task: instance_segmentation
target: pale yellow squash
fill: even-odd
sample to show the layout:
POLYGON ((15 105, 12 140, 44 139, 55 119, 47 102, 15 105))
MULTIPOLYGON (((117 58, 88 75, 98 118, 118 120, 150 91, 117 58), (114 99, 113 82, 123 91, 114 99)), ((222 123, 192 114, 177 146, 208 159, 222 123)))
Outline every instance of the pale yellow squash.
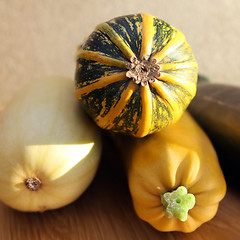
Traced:
POLYGON ((93 179, 97 170, 99 164, 101 149, 101 145, 100 134, 98 130, 80 110, 78 102, 74 96, 74 83, 69 79, 61 77, 50 77, 43 79, 38 79, 31 84, 12 100, 9 106, 7 106, 0 120, 0 200, 12 208, 22 211, 42 211, 62 207, 76 200, 86 189, 93 179))

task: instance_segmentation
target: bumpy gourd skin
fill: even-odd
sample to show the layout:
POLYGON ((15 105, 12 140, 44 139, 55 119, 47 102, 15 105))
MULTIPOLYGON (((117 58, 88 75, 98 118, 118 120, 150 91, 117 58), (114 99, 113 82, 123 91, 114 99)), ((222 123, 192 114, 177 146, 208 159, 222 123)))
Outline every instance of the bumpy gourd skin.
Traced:
POLYGON ((185 112, 178 122, 157 133, 151 135, 137 141, 132 141, 131 146, 125 141, 125 145, 129 150, 125 156, 129 186, 135 210, 139 217, 150 224, 159 231, 173 231, 192 232, 202 224, 208 221, 214 217, 217 211, 219 204, 226 192, 226 183, 214 149, 209 139, 189 114, 185 112), (161 200, 161 196, 166 192, 170 192, 178 188, 179 186, 183 186, 187 189, 189 193, 195 196, 196 202, 192 209, 188 210, 188 216, 186 221, 181 221, 175 217, 169 218, 165 216, 165 209, 161 200))
POLYGON ((162 129, 174 122, 177 121, 196 93, 196 87, 198 66, 188 43, 182 33, 167 23, 148 14, 137 14, 115 18, 97 26, 93 32, 79 49, 77 56, 77 61, 75 81, 76 85, 76 96, 82 103, 88 113, 100 127, 114 131, 131 135, 138 137, 142 137, 162 129))

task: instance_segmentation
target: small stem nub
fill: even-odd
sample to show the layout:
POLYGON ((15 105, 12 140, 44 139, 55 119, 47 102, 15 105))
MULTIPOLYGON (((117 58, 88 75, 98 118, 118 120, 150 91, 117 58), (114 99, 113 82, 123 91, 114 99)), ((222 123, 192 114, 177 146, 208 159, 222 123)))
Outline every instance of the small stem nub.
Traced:
POLYGON ((175 190, 171 192, 167 192, 163 194, 162 193, 161 199, 165 212, 165 216, 169 218, 174 217, 178 218, 181 221, 186 221, 188 217, 188 211, 194 207, 195 203, 196 200, 194 195, 192 194, 187 193, 187 191, 186 187, 182 186, 180 186, 175 190))
POLYGON ((25 180, 25 184, 28 189, 32 191, 36 191, 41 187, 42 183, 40 179, 36 177, 30 177, 25 180))
POLYGON ((150 82, 150 83, 155 81, 155 78, 160 76, 160 67, 157 63, 157 61, 156 59, 152 59, 147 55, 143 55, 140 60, 133 56, 130 58, 130 62, 128 62, 126 63, 126 67, 128 70, 126 73, 126 77, 131 78, 137 84, 141 83, 142 86, 147 86, 148 82, 150 82))

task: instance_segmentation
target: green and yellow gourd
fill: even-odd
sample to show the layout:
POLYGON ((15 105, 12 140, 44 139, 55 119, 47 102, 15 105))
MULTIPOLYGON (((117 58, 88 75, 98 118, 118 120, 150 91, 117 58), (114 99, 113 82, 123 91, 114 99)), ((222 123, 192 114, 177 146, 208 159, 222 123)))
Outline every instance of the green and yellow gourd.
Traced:
POLYGON ((196 87, 198 67, 190 47, 183 34, 175 28, 163 21, 148 14, 136 14, 132 15, 119 17, 98 25, 85 42, 79 49, 77 55, 77 62, 75 80, 75 92, 76 96, 82 103, 87 112, 101 128, 107 129, 116 132, 128 134, 137 137, 142 137, 154 132, 161 130, 170 124, 176 122, 187 107, 196 93, 196 87))

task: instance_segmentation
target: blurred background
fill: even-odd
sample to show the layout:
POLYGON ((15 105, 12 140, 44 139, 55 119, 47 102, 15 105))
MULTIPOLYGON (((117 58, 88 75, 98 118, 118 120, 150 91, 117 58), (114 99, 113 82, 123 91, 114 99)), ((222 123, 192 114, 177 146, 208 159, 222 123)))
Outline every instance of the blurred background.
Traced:
POLYGON ((59 75, 74 78, 75 66, 75 57, 77 46, 83 42, 93 30, 97 24, 118 16, 144 12, 164 20, 184 33, 193 50, 199 66, 199 72, 209 77, 214 82, 240 85, 240 50, 239 46, 240 32, 240 0, 234 0, 163 0, 94 0, 26 0, 22 1, 14 0, 0 0, 0 108, 4 106, 20 88, 33 79, 48 75, 59 75))

